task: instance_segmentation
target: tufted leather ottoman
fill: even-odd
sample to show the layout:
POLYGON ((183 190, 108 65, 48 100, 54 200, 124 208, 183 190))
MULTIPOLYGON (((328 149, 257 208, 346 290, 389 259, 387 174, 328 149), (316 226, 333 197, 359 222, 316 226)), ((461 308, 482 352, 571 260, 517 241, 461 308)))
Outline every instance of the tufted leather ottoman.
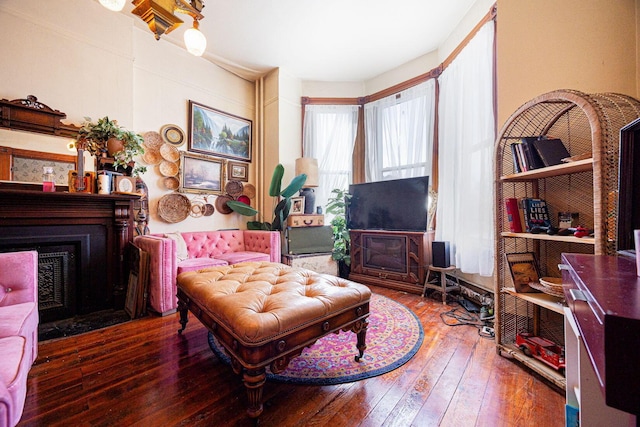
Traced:
POLYGON ((207 268, 199 271, 182 273, 177 277, 178 309, 182 326, 179 333, 185 329, 189 310, 212 332, 230 355, 234 372, 242 373, 249 401, 247 412, 250 417, 258 417, 262 411, 262 388, 266 378, 265 369, 268 365, 273 373, 282 372, 288 365, 291 359, 299 355, 303 349, 329 333, 352 330, 357 334, 358 362, 366 349, 365 340, 369 310, 370 289, 363 285, 340 278, 282 264, 266 262, 248 262, 231 265, 207 268))

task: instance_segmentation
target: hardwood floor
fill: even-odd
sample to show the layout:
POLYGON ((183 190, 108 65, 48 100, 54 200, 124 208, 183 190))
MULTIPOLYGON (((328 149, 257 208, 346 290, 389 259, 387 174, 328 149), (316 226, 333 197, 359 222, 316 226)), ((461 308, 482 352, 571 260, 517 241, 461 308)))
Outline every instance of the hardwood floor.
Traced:
MULTIPOLYGON (((26 404, 20 426, 130 426, 250 426, 254 423, 245 416, 246 395, 242 383, 229 367, 218 360, 209 349, 206 329, 192 315, 183 336, 177 335, 178 318, 176 314, 163 317, 152 316, 77 336, 40 343, 38 359, 30 372, 26 404)), ((480 337, 476 328, 471 326, 446 326, 439 316, 450 308, 435 300, 384 288, 372 287, 373 291, 390 297, 408 306, 421 320, 425 333, 423 347, 408 363, 392 372, 359 382, 330 386, 307 386, 267 383, 264 389, 265 408, 258 424, 264 426, 535 426, 564 426, 564 395, 519 364, 496 354, 493 340, 480 337)))

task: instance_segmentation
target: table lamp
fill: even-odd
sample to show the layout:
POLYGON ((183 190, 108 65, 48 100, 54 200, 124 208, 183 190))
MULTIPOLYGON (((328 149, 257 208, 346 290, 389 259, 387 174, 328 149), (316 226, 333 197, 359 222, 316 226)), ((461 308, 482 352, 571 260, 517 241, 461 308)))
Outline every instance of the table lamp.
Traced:
POLYGON ((305 173, 307 176, 304 186, 300 191, 300 195, 305 197, 304 214, 310 214, 314 213, 315 207, 315 193, 312 187, 318 187, 319 182, 318 173, 318 163, 317 159, 308 157, 297 158, 295 162, 295 172, 296 176, 305 173))

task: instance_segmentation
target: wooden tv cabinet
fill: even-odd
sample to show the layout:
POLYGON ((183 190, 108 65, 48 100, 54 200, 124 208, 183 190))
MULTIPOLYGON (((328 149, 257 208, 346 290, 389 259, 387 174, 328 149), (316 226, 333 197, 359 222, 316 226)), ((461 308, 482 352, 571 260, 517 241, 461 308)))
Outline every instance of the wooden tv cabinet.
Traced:
POLYGON ((351 272, 348 279, 358 282, 390 288, 418 294, 422 292, 427 268, 431 259, 431 243, 434 235, 433 231, 423 232, 387 231, 379 230, 351 230, 351 272))

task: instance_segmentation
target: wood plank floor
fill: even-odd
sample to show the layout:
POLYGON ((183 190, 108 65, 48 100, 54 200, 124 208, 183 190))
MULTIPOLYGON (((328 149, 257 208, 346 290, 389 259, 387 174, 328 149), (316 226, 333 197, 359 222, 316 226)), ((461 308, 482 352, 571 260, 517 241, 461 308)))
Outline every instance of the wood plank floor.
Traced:
MULTIPOLYGON (((20 426, 250 426, 254 423, 245 416, 246 395, 242 383, 229 367, 218 360, 209 349, 206 329, 192 316, 183 337, 177 335, 178 315, 163 317, 153 316, 77 336, 40 343, 38 359, 30 372, 27 398, 20 426)), ((384 288, 372 287, 373 291, 390 297, 408 306, 421 320, 425 333, 424 343, 418 353, 402 367, 384 375, 358 382, 323 387, 266 383, 264 390, 265 409, 258 423, 262 426, 514 426, 564 426, 564 396, 518 363, 496 354, 493 340, 480 337, 476 328, 471 326, 446 326, 439 316, 450 308, 435 300, 384 288)))

